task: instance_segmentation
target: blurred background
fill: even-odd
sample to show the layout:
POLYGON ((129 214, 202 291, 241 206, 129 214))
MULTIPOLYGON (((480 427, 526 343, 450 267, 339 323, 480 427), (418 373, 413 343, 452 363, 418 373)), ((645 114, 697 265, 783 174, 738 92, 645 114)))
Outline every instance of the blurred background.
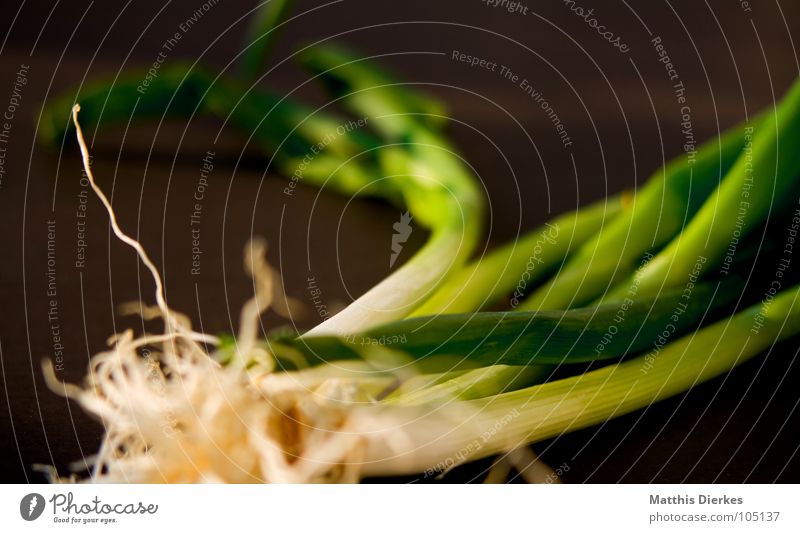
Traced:
MULTIPOLYGON (((800 37, 800 4, 788 1, 753 3, 725 0, 502 2, 471 0, 385 2, 342 0, 325 3, 299 0, 259 84, 320 105, 328 99, 291 60, 294 52, 308 44, 333 38, 383 62, 399 75, 448 103, 451 135, 481 178, 491 205, 486 246, 508 240, 560 213, 641 183, 667 159, 682 154, 686 136, 681 107, 689 106, 693 138, 701 142, 776 101, 800 71, 794 40, 800 37), (568 147, 527 87, 541 95, 569 133, 568 147), (575 12, 580 5, 619 39, 616 47, 575 12), (494 71, 453 59, 463 53, 498 65, 494 71), (660 58, 656 43, 664 45, 674 72, 660 58), (686 104, 677 103, 676 82, 684 85, 686 104)), ((60 380, 81 380, 90 356, 103 348, 109 335, 141 324, 118 313, 119 304, 135 300, 152 301, 153 285, 133 253, 110 236, 105 211, 81 183, 81 165, 75 142, 46 147, 36 141, 41 105, 60 95, 75 99, 77 86, 98 78, 111 80, 130 69, 146 70, 158 59, 168 38, 181 33, 164 62, 197 61, 223 73, 234 69, 256 1, 196 0, 103 2, 31 0, 5 5, 0 23, 0 100, 8 133, 0 176, 2 320, 0 324, 0 454, 0 481, 43 481, 34 464, 55 465, 61 473, 98 448, 102 428, 73 404, 50 392, 42 380, 41 360, 61 356, 60 380), (62 354, 53 353, 56 327, 62 354)), ((308 286, 312 277, 327 308, 334 311, 387 275, 396 208, 374 201, 355 201, 300 185, 290 198, 282 193, 287 179, 266 171, 268 160, 230 127, 213 120, 197 118, 160 123, 104 124, 90 131, 95 174, 112 199, 122 227, 138 235, 164 275, 170 306, 186 313, 207 333, 235 330, 241 306, 253 289, 242 267, 242 249, 252 234, 270 241, 270 260, 281 270, 287 294, 306 302, 311 311, 294 326, 307 329, 318 321, 308 286), (191 219, 205 156, 213 151, 213 168, 204 174, 200 268, 195 273, 191 219)), ((604 424, 538 444, 533 448, 569 482, 797 482, 800 478, 797 430, 798 341, 778 345, 772 352, 686 394, 604 424)), ((441 482, 480 481, 488 461, 455 470, 441 482)), ((422 229, 413 232, 399 259, 402 264, 426 239, 422 229)), ((283 320, 268 313, 265 328, 280 326, 283 320)))

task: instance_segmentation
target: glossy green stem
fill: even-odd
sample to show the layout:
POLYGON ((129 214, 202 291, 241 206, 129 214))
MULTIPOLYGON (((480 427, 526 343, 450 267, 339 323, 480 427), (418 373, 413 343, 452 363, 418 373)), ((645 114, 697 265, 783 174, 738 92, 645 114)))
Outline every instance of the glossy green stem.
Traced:
POLYGON ((443 313, 462 313, 481 310, 510 295, 512 308, 518 307, 520 301, 531 288, 547 274, 551 274, 574 249, 579 247, 623 211, 622 202, 619 196, 614 196, 555 218, 542 226, 472 262, 450 277, 429 300, 413 312, 411 316, 422 316, 443 313))
POLYGON ((693 162, 685 155, 676 158, 653 175, 633 198, 631 209, 612 221, 598 232, 597 236, 584 244, 579 251, 570 258, 564 269, 530 296, 519 308, 524 310, 561 309, 585 305, 600 296, 616 283, 632 274, 645 254, 662 246, 679 233, 686 223, 708 197, 740 154, 745 142, 745 125, 737 125, 724 133, 721 137, 712 139, 700 147, 693 162))

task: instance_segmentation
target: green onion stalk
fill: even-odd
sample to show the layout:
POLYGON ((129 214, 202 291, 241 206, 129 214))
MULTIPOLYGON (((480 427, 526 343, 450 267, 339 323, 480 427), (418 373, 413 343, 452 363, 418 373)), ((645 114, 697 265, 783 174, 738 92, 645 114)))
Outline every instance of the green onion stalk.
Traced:
POLYGON ((526 294, 526 289, 553 272, 573 251, 595 235, 599 227, 608 221, 614 220, 624 209, 622 196, 613 196, 560 216, 475 260, 450 276, 425 303, 412 312, 410 316, 422 316, 440 314, 474 312, 491 306, 510 295, 512 308, 517 308, 526 294))
POLYGON ((462 266, 475 249, 482 230, 484 203, 477 179, 455 150, 433 127, 441 117, 438 105, 431 100, 402 87, 373 65, 333 46, 318 46, 302 51, 301 61, 347 109, 356 116, 370 122, 386 144, 378 154, 387 181, 398 191, 414 220, 432 231, 428 243, 407 263, 339 313, 310 331, 307 335, 342 334, 355 333, 406 316, 422 303, 452 272, 462 266))
POLYGON ((363 462, 365 475, 393 475, 423 472, 438 472, 453 465, 455 458, 467 455, 467 460, 475 460, 593 425, 649 406, 656 402, 681 393, 723 374, 773 346, 777 342, 800 332, 800 286, 782 291, 768 306, 760 303, 668 344, 660 350, 575 376, 478 400, 446 403, 427 416, 414 409, 406 411, 393 407, 375 406, 358 408, 367 419, 380 422, 371 424, 372 437, 363 462))
MULTIPOLYGON (((670 161, 666 166, 654 173, 644 186, 631 199, 631 208, 602 228, 575 253, 560 272, 530 295, 519 307, 524 310, 559 309, 584 305, 601 296, 613 283, 629 276, 647 253, 662 246, 679 234, 739 156, 745 143, 745 125, 738 125, 699 147, 694 157, 684 154, 670 161)), ((758 124, 760 117, 752 121, 758 124)))
MULTIPOLYGON (((694 265, 701 262, 701 273, 710 273, 717 268, 720 275, 728 275, 744 237, 766 222, 769 217, 780 213, 800 191, 800 155, 796 149, 800 139, 800 80, 793 85, 774 110, 764 114, 763 118, 745 129, 746 144, 718 187, 706 200, 684 230, 638 272, 636 281, 640 294, 655 294, 663 287, 681 286, 692 274, 694 265)), ((625 291, 624 282, 608 296, 613 299, 625 291)))
POLYGON ((450 361, 452 371, 462 366, 519 365, 557 365, 609 360, 644 351, 656 344, 665 331, 674 337, 687 332, 718 311, 730 311, 738 299, 744 284, 740 279, 732 278, 721 283, 705 283, 694 285, 688 292, 682 289, 666 291, 657 297, 644 297, 587 308, 562 311, 524 312, 491 312, 452 314, 410 318, 375 327, 356 335, 338 336, 312 336, 276 335, 270 338, 270 349, 279 357, 288 349, 303 357, 307 365, 362 358, 366 346, 386 346, 415 361, 456 354, 462 359, 450 361))

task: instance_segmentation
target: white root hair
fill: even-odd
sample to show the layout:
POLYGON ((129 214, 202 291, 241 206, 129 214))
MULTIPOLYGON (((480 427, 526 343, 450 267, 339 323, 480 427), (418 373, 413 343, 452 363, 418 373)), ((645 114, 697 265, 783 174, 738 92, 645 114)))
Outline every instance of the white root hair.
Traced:
POLYGON ((234 363, 222 367, 205 348, 220 343, 216 337, 192 331, 189 319, 168 307, 160 275, 141 244, 121 230, 110 202, 94 179, 88 150, 78 119, 79 106, 73 107, 73 117, 86 174, 93 189, 107 210, 114 235, 135 250, 155 282, 156 308, 133 303, 123 307, 124 312, 137 312, 147 319, 161 318, 165 326, 164 334, 135 336, 130 329, 109 339, 109 349, 93 357, 86 383, 82 386, 58 382, 50 362, 43 365, 50 388, 74 400, 103 423, 106 429, 99 452, 91 460, 90 482, 290 482, 357 481, 360 477, 359 466, 365 445, 347 407, 358 398, 358 389, 346 380, 326 379, 311 387, 298 380, 293 388, 285 379, 273 390, 269 366, 247 370, 244 361, 267 361, 257 343, 260 315, 274 303, 278 312, 287 312, 292 302, 272 297, 280 288, 273 271, 266 262, 264 241, 255 240, 247 247, 245 263, 254 280, 255 296, 243 307, 234 363))

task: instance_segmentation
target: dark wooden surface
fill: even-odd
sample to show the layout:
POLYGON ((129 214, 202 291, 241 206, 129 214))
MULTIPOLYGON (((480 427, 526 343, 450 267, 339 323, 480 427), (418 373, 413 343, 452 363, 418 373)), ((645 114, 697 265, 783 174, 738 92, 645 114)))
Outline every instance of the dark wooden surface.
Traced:
MULTIPOLYGON (((774 101, 799 73, 792 41, 799 37, 800 8, 795 1, 765 2, 749 12, 733 1, 582 2, 632 49, 623 55, 560 2, 527 2, 529 14, 511 14, 476 0, 390 3, 347 0, 300 17, 289 25, 276 55, 285 58, 302 43, 337 35, 366 54, 380 55, 409 81, 424 84, 451 106, 452 134, 483 180, 491 205, 487 243, 501 242, 563 211, 643 181, 667 157, 681 153, 680 108, 650 40, 660 35, 687 89, 695 135, 702 140, 774 101), (540 90, 569 130, 573 145, 566 151, 543 112, 512 80, 451 60, 453 49, 505 65, 540 90)), ((44 149, 34 139, 40 103, 82 80, 152 63, 162 44, 201 2, 144 2, 133 5, 79 0, 67 3, 27 2, 3 7, 0 103, 4 111, 19 67, 29 65, 27 81, 12 121, 0 192, 2 318, 1 324, 0 481, 41 481, 32 464, 55 464, 61 469, 96 450, 101 428, 73 405, 46 390, 39 362, 53 355, 47 273, 48 220, 55 220, 55 281, 65 363, 59 378, 76 381, 83 376, 89 356, 102 348, 110 333, 140 324, 116 313, 120 302, 152 298, 153 285, 131 251, 109 237, 107 218, 95 198, 88 201, 85 267, 75 268, 81 165, 72 142, 61 151, 44 149)), ((95 133, 95 174, 114 201, 122 226, 138 234, 164 274, 170 303, 211 332, 231 331, 252 287, 241 266, 243 245, 253 233, 267 237, 289 294, 308 302, 307 277, 314 276, 329 308, 350 300, 387 274, 395 209, 376 202, 356 201, 300 187, 291 199, 282 194, 285 179, 263 173, 265 159, 231 132, 213 121, 193 120, 188 130, 185 123, 137 125, 124 137, 122 127, 105 126, 95 133), (201 274, 192 276, 190 218, 203 155, 215 151, 214 168, 203 203, 201 274)), ((725 376, 646 410, 535 446, 552 467, 567 466, 567 482, 796 482, 800 479, 797 428, 798 341, 793 339, 725 376)), ((200 58, 222 70, 238 54, 243 25, 239 20, 254 3, 219 3, 188 32, 167 61, 200 58)), ((262 83, 288 90, 319 104, 325 100, 288 62, 275 69, 262 83)), ((458 470, 444 481, 468 481, 479 476, 485 463, 458 470)), ((425 240, 418 229, 401 255, 403 261, 425 240)), ((279 326, 280 320, 268 314, 265 327, 279 326)), ((313 325, 313 310, 298 327, 313 325)), ((316 3, 300 1, 300 10, 313 9, 316 3)))

